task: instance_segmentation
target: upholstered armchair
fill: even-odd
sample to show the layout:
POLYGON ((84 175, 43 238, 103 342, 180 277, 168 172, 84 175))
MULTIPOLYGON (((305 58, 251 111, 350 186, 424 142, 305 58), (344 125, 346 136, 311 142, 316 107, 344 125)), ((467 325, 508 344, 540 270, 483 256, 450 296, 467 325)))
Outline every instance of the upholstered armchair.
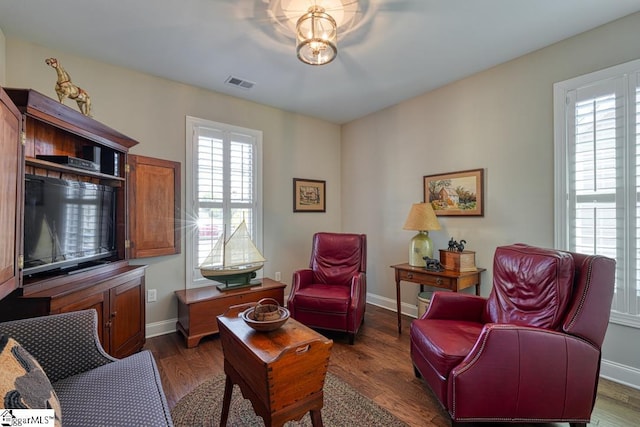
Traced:
POLYGON ((608 322, 614 287, 615 260, 600 256, 592 256, 517 244, 497 248, 494 258, 493 288, 488 298, 450 292, 436 292, 424 316, 411 322, 410 351, 416 375, 423 378, 451 417, 454 425, 458 422, 567 422, 577 426, 589 422, 596 397, 601 357, 601 348, 608 322))
POLYGON ((313 235, 311 258, 309 268, 295 271, 293 275, 292 287, 288 301, 288 308, 293 318, 310 327, 321 329, 343 331, 348 334, 350 344, 354 344, 355 336, 364 319, 366 292, 366 234, 334 233, 320 232, 313 235))

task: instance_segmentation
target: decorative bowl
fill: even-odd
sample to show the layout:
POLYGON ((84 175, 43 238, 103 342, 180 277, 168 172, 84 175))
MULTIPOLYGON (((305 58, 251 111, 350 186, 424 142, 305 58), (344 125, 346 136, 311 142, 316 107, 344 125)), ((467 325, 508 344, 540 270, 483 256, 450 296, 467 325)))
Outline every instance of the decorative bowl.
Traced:
POLYGON ((290 315, 289 311, 285 308, 281 307, 278 310, 280 314, 280 318, 273 320, 269 320, 261 321, 253 319, 254 313, 254 308, 250 308, 246 310, 240 314, 241 318, 245 321, 245 323, 251 327, 256 331, 265 332, 273 331, 281 327, 288 319, 290 315))
POLYGON ((289 319, 290 314, 287 308, 280 307, 278 303, 270 299, 270 300, 275 302, 275 304, 264 304, 262 299, 253 307, 249 308, 241 313, 240 316, 245 322, 248 325, 257 331, 264 332, 274 331, 282 326, 289 319), (259 319, 266 319, 264 320, 257 320, 259 319))

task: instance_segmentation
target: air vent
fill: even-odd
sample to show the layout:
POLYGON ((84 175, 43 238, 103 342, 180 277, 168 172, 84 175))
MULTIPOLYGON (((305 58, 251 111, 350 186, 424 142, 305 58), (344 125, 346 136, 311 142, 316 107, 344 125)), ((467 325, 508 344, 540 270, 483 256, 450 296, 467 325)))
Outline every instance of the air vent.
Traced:
POLYGON ((251 89, 255 84, 256 83, 248 81, 237 77, 231 76, 229 76, 225 82, 226 83, 233 86, 239 87, 245 89, 251 89))

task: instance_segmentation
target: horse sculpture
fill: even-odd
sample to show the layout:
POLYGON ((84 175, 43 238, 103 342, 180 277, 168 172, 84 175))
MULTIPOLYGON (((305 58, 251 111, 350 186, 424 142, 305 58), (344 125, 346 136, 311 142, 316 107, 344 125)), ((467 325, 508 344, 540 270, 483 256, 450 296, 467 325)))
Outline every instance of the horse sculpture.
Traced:
POLYGON ((64 98, 67 97, 76 101, 81 113, 86 116, 91 116, 91 102, 89 94, 84 90, 72 83, 69 75, 60 64, 56 58, 48 58, 44 62, 56 70, 58 79, 56 83, 55 90, 61 103, 63 103, 64 98))

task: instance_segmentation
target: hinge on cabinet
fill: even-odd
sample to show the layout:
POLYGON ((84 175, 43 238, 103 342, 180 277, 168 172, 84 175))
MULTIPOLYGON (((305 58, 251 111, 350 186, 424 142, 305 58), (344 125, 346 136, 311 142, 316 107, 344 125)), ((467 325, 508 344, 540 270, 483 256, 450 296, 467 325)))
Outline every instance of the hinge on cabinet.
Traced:
POLYGON ((130 240, 128 239, 124 241, 125 245, 125 248, 128 249, 130 248, 131 244, 130 245, 130 240))
POLYGON ((130 171, 130 163, 129 165, 128 163, 124 165, 124 167, 125 173, 129 173, 130 171))
POLYGON ((26 144, 26 134, 23 130, 21 133, 21 143, 24 147, 26 144))
POLYGON ((18 260, 18 267, 19 269, 23 269, 24 265, 24 257, 23 255, 19 255, 18 260))

